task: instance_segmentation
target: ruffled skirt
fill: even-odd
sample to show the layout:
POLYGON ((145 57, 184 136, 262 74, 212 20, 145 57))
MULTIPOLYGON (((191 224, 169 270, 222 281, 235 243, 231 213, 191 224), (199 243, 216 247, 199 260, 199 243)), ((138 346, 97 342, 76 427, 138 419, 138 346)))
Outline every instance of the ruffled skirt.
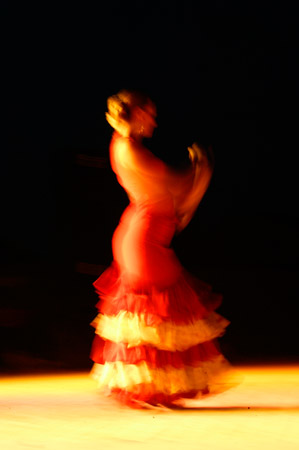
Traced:
POLYGON ((145 403, 153 405, 161 404, 171 406, 176 399, 194 397, 217 391, 222 377, 228 368, 228 363, 219 350, 216 338, 222 335, 229 322, 214 311, 222 299, 212 292, 209 286, 192 278, 189 274, 182 270, 175 283, 167 287, 147 286, 136 288, 119 268, 117 263, 113 263, 94 284, 101 299, 97 305, 99 313, 92 324, 96 333, 90 357, 94 360, 93 376, 97 379, 100 389, 133 407, 138 407, 145 403))

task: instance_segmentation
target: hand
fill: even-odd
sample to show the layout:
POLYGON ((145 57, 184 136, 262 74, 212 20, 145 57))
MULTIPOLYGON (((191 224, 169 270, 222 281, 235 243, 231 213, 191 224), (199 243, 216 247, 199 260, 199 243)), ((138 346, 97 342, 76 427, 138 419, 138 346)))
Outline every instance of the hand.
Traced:
POLYGON ((198 144, 194 143, 191 147, 188 147, 189 157, 192 163, 192 164, 201 163, 202 161, 207 159, 207 157, 206 153, 204 149, 199 147, 198 144))
POLYGON ((206 163, 212 167, 213 167, 214 163, 214 157, 213 152, 211 147, 207 148, 209 149, 207 150, 203 147, 198 145, 197 143, 193 143, 192 147, 188 147, 189 157, 193 165, 198 164, 206 163))

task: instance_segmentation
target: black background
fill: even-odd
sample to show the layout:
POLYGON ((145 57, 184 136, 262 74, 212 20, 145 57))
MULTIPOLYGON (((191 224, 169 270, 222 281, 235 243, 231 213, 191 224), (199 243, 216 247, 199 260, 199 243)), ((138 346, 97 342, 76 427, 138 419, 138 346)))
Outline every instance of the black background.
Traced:
POLYGON ((141 1, 116 1, 95 6, 41 2, 37 4, 3 2, 1 7, 4 32, 2 62, 4 107, 1 160, 1 245, 0 366, 5 371, 28 371, 90 367, 89 354, 93 331, 89 324, 95 315, 97 298, 91 284, 112 259, 110 244, 112 234, 127 200, 109 167, 108 152, 111 130, 105 120, 106 98, 122 88, 130 87, 146 91, 157 104, 159 125, 149 146, 161 158, 173 165, 186 163, 188 145, 196 141, 213 147, 216 163, 214 175, 208 191, 190 225, 172 242, 183 265, 225 296, 219 312, 231 320, 231 325, 221 343, 224 353, 234 362, 298 361, 298 211, 297 180, 298 66, 297 28, 295 9, 285 1, 279 5, 249 2, 141 1), (81 154, 100 164, 83 165, 81 154))

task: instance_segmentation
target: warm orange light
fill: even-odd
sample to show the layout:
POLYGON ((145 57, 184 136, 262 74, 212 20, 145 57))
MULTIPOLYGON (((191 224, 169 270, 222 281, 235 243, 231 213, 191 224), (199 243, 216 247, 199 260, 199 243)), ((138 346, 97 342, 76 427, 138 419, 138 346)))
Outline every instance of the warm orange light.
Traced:
POLYGON ((74 450, 88 449, 129 449, 133 447, 145 449, 159 448, 170 449, 186 448, 199 450, 201 443, 207 449, 235 450, 244 449, 294 450, 298 448, 299 440, 299 366, 278 366, 274 367, 238 367, 244 381, 234 389, 204 400, 189 400, 199 410, 136 410, 121 406, 99 395, 96 391, 95 383, 87 373, 57 375, 10 377, 0 378, 0 438, 1 448, 8 450, 30 448, 74 450))

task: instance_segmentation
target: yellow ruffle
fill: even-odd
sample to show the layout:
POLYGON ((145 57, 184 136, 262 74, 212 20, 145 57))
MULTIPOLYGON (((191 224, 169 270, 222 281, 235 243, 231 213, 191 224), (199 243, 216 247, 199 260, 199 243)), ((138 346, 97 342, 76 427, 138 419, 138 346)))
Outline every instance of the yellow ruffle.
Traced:
POLYGON ((92 324, 96 329, 95 333, 103 338, 117 343, 120 342, 127 343, 129 348, 141 345, 151 345, 162 350, 179 351, 183 351, 193 346, 213 339, 222 335, 229 321, 224 318, 215 312, 211 313, 208 317, 188 324, 178 325, 169 321, 163 321, 155 326, 147 326, 143 314, 139 315, 125 311, 121 311, 117 316, 111 316, 99 314, 92 324))
POLYGON ((204 389, 209 386, 212 391, 220 380, 221 376, 228 371, 229 366, 224 357, 220 355, 215 360, 202 363, 199 367, 195 367, 187 366, 181 369, 176 369, 170 366, 163 368, 153 369, 149 367, 145 361, 143 361, 135 365, 119 362, 105 363, 104 365, 94 364, 92 375, 97 381, 100 389, 110 389, 117 388, 132 392, 138 390, 138 386, 142 384, 146 386, 154 393, 162 393, 166 395, 170 395, 192 391, 199 391, 204 389))

